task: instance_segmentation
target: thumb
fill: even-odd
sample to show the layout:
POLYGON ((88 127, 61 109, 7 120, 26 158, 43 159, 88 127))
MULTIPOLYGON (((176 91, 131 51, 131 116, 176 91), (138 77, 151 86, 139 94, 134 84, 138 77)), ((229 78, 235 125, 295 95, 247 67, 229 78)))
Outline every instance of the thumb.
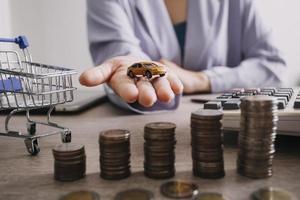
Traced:
POLYGON ((79 81, 82 85, 90 87, 99 85, 107 81, 111 76, 114 72, 117 67, 116 65, 116 62, 113 62, 113 60, 110 60, 106 61, 102 64, 96 67, 95 67, 88 69, 81 74, 79 78, 79 81))

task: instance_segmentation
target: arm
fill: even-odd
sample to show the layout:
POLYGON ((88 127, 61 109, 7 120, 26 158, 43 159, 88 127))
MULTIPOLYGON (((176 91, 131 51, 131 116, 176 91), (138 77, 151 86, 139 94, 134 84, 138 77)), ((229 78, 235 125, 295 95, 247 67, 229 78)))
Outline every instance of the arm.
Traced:
POLYGON ((128 77, 126 73, 127 68, 135 62, 149 60, 149 58, 142 50, 139 45, 140 42, 134 34, 130 19, 123 6, 118 0, 87 0, 88 13, 87 17, 88 23, 88 35, 91 54, 95 64, 100 66, 87 70, 81 75, 80 80, 81 84, 88 86, 93 86, 105 83, 106 91, 109 98, 112 102, 121 107, 129 109, 136 112, 145 113, 150 111, 175 109, 178 105, 180 94, 182 90, 182 86, 178 78, 172 72, 168 72, 167 77, 163 77, 150 82, 146 81, 140 81, 136 82, 128 77))
POLYGON ((212 92, 219 92, 227 90, 234 87, 252 87, 273 86, 277 86, 281 84, 286 70, 286 64, 279 51, 273 42, 271 30, 267 29, 262 20, 255 5, 255 0, 246 0, 245 3, 242 22, 242 52, 244 59, 238 67, 231 68, 224 66, 215 67, 204 72, 210 80, 211 88, 212 92))

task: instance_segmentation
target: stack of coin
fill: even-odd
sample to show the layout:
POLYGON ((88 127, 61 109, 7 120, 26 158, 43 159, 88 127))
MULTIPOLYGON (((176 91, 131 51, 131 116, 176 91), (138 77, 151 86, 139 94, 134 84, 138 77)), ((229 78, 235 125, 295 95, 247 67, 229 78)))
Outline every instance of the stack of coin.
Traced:
POLYGON ((272 163, 275 151, 274 142, 275 141, 278 118, 277 113, 277 102, 276 98, 268 96, 253 96, 249 97, 245 97, 241 99, 241 119, 240 124, 239 143, 239 147, 237 165, 237 169, 240 174, 252 178, 264 178, 272 176, 272 163))
POLYGON ((144 132, 144 137, 145 141, 144 146, 144 153, 145 157, 144 166, 144 174, 150 178, 161 179, 173 177, 175 174, 175 165, 174 167, 175 159, 175 146, 176 142, 175 135, 175 131, 176 125, 172 123, 166 122, 156 122, 150 123, 145 125, 144 132))
POLYGON ((52 150, 54 158, 54 177, 56 180, 63 181, 74 181, 79 179, 85 176, 86 166, 86 161, 85 150, 83 145, 78 145, 70 143, 65 143, 59 145, 52 150))
POLYGON ((222 119, 223 113, 217 110, 199 109, 191 114, 191 139, 192 151, 193 167, 193 171, 194 175, 204 178, 219 178, 224 177, 225 173, 224 171, 223 148, 223 144, 222 123, 219 121, 222 119))
POLYGON ((117 180, 129 177, 131 173, 130 166, 130 133, 128 130, 116 129, 112 129, 114 130, 109 130, 101 132, 99 136, 100 156, 100 172, 101 170, 100 176, 105 179, 112 180, 117 180))

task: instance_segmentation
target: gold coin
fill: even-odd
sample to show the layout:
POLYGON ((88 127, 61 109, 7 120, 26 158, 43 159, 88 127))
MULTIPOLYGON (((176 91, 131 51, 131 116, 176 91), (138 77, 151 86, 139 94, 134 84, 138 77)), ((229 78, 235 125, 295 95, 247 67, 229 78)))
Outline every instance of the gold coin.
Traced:
POLYGON ((192 182, 182 181, 176 180, 178 181, 170 181, 163 184, 160 188, 163 195, 170 198, 189 198, 197 195, 198 193, 198 186, 192 182))
POLYGON ((153 193, 147 190, 143 189, 135 188, 136 189, 132 189, 120 192, 116 195, 115 200, 153 200, 154 198, 154 197, 153 193))
POLYGON ((100 200, 100 198, 98 194, 94 192, 90 191, 78 191, 76 192, 72 192, 60 198, 60 200, 100 200))
POLYGON ((223 195, 218 193, 209 192, 207 193, 202 193, 196 197, 192 199, 195 200, 226 200, 223 195))

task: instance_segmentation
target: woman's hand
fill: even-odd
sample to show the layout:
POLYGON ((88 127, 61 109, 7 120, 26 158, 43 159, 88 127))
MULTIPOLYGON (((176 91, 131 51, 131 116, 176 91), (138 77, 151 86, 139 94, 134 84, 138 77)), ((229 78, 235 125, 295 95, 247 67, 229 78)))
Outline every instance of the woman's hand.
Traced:
POLYGON ((137 62, 141 62, 141 60, 127 56, 122 56, 110 59, 106 61, 102 64, 96 67, 91 68, 83 72, 80 77, 79 80, 81 84, 90 87, 99 85, 103 83, 107 83, 123 100, 129 103, 132 103, 137 101, 142 105, 146 107, 150 107, 158 100, 164 102, 170 102, 174 98, 175 94, 180 94, 183 90, 183 86, 180 80, 175 73, 170 70, 166 67, 167 72, 165 77, 155 78, 153 80, 149 81, 142 78, 138 80, 134 80, 127 76, 127 68, 133 64, 137 62))
POLYGON ((180 67, 176 64, 170 61, 162 59, 160 62, 167 66, 168 66, 168 68, 177 74, 181 81, 184 87, 184 88, 183 92, 187 94, 195 93, 200 92, 211 92, 210 82, 207 76, 202 72, 196 72, 187 70, 180 67))

